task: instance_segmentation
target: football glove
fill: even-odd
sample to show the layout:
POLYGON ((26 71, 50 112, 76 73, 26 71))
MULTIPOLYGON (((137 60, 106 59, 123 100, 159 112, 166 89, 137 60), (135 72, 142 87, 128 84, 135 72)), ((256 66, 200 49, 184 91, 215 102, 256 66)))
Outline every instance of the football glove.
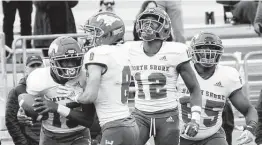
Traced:
POLYGON ((182 134, 185 134, 189 136, 190 137, 195 137, 197 134, 199 129, 199 125, 196 120, 192 119, 191 121, 184 125, 184 128, 182 130, 182 134))
POLYGON ((247 144, 253 141, 255 137, 254 136, 249 130, 244 130, 238 139, 237 138, 238 145, 242 145, 247 144))
POLYGON ((33 125, 32 118, 27 116, 26 115, 24 109, 20 107, 17 114, 17 119, 20 124, 24 126, 32 126, 33 125))
POLYGON ((57 90, 57 92, 59 95, 59 96, 63 97, 74 98, 81 95, 83 93, 83 89, 79 87, 75 87, 67 85, 64 86, 60 85, 57 90))

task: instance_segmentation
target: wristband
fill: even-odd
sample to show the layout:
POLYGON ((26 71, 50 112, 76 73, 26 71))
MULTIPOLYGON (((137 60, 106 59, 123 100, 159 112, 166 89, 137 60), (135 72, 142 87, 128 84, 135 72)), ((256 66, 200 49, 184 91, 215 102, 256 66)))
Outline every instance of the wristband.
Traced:
POLYGON ((198 124, 200 122, 201 114, 200 116, 201 112, 201 107, 199 106, 193 106, 191 109, 191 119, 193 120, 194 119, 198 124))
POLYGON ((59 104, 58 107, 57 112, 61 115, 65 117, 67 117, 68 116, 70 112, 70 108, 67 107, 59 104))
POLYGON ((192 114, 193 112, 197 112, 197 113, 201 114, 201 112, 202 108, 199 106, 192 106, 191 109, 192 114))
POLYGON ((248 130, 249 131, 253 134, 255 133, 257 125, 257 122, 256 122, 252 120, 251 121, 250 120, 244 128, 244 130, 248 130))

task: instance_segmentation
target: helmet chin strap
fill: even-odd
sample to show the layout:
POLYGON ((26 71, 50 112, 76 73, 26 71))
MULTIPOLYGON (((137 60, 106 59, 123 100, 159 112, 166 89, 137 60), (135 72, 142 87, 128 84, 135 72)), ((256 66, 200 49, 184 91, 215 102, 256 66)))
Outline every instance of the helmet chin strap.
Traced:
MULTIPOLYGON (((151 36, 147 35, 146 36, 142 34, 141 35, 141 39, 144 41, 153 41, 155 38, 155 36, 151 36)), ((143 32, 142 31, 142 33, 143 33, 143 32)))
POLYGON ((217 64, 213 64, 203 63, 197 63, 206 68, 210 68, 216 65, 217 64))

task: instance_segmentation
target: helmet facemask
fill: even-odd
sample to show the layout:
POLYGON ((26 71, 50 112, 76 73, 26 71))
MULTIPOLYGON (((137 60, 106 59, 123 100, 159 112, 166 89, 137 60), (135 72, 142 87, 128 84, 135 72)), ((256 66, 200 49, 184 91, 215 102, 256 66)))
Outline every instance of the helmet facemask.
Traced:
POLYGON ((220 60, 223 53, 223 47, 216 45, 197 45, 199 46, 194 46, 194 48, 192 48, 192 59, 194 63, 198 63, 205 67, 211 67, 218 64, 220 60))
POLYGON ((52 57, 50 59, 50 65, 52 69, 53 72, 58 76, 65 79, 73 79, 79 76, 81 69, 83 61, 83 55, 82 53, 80 54, 76 54, 60 56, 52 57))
MULTIPOLYGON (((165 27, 167 22, 164 17, 161 16, 156 14, 142 14, 141 16, 136 23, 136 30, 140 38, 145 41, 151 41, 155 39, 165 40, 169 37, 170 33, 170 30, 169 32, 163 32, 165 33, 169 33, 169 34, 165 36, 166 35, 159 35, 162 34, 162 31, 165 27)), ((166 31, 166 29, 164 30, 166 31)))
POLYGON ((100 38, 103 34, 104 36, 104 31, 100 28, 89 25, 85 25, 80 29, 84 30, 84 34, 85 33, 89 36, 85 37, 82 37, 80 38, 81 44, 82 49, 85 49, 86 51, 92 48, 97 46, 96 42, 98 38, 100 38))

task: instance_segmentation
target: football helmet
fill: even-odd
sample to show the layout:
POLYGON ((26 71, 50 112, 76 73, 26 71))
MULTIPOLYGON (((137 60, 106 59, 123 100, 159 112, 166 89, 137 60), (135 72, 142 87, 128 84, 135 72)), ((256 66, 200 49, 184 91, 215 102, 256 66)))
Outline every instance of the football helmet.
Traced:
POLYGON ((201 32, 193 37, 190 44, 192 59, 194 63, 198 63, 205 67, 211 67, 219 63, 219 62, 224 51, 224 47, 223 47, 221 39, 216 35, 212 33, 206 32, 201 32))
POLYGON ((85 50, 88 50, 93 47, 101 45, 109 45, 116 44, 123 41, 123 39, 125 32, 125 26, 123 21, 120 17, 115 14, 111 12, 99 12, 99 13, 95 15, 88 19, 86 23, 81 28, 84 32, 88 34, 88 37, 82 37, 82 48, 83 46, 85 50))
POLYGON ((154 8, 149 8, 147 9, 138 16, 136 22, 136 31, 141 39, 145 41, 151 41, 155 39, 165 40, 170 36, 171 30, 171 21, 167 13, 163 10, 160 8, 156 7, 154 8))
POLYGON ((50 66, 53 72, 59 77, 61 77, 65 79, 72 79, 78 76, 80 72, 82 66, 84 53, 82 53, 82 52, 79 45, 77 41, 71 37, 68 37, 63 36, 56 38, 50 45, 48 53, 50 61, 50 66))

